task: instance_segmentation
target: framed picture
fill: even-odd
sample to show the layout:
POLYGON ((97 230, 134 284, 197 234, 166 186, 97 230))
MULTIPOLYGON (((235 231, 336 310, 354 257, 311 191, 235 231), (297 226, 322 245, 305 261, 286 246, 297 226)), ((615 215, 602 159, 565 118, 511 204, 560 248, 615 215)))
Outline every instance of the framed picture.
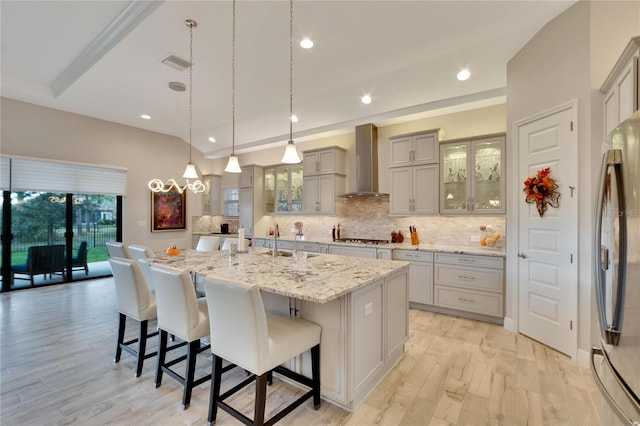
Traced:
POLYGON ((151 228, 151 232, 170 231, 177 231, 186 230, 186 190, 182 193, 173 188, 166 192, 151 192, 151 207, 152 211, 151 228))

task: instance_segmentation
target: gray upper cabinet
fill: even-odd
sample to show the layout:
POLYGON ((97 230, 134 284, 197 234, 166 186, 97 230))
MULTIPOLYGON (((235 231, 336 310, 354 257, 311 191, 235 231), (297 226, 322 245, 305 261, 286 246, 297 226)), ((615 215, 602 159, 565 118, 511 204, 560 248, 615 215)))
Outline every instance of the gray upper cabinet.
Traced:
POLYGON ((303 173, 305 177, 321 174, 327 174, 332 173, 345 174, 345 149, 340 147, 335 146, 333 147, 304 151, 303 156, 303 173))
POLYGON ((439 154, 439 139, 443 134, 442 130, 436 129, 423 132, 391 137, 389 140, 391 149, 390 169, 391 185, 389 211, 390 215, 426 215, 438 213, 438 200, 439 178, 438 168, 439 154))
POLYGON ((505 214, 505 208, 504 155, 505 138, 504 134, 500 134, 462 140, 450 141, 440 144, 440 180, 441 184, 440 193, 440 214, 505 214))
POLYGON ((631 39, 629 43, 611 71, 600 90, 604 95, 604 140, 608 140, 610 133, 614 129, 623 121, 640 107, 640 74, 639 70, 640 44, 640 36, 631 39))
POLYGON ((211 215, 213 216, 222 215, 222 177, 218 175, 204 175, 202 180, 205 186, 205 190, 203 194, 202 211, 202 215, 211 215))
POLYGON ((438 163, 439 159, 438 154, 438 145, 441 134, 440 130, 436 129, 423 132, 393 137, 389 139, 391 147, 391 152, 390 167, 408 166, 419 164, 423 164, 438 163))
POLYGON ((304 151, 303 164, 304 181, 303 186, 303 214, 338 214, 343 212, 344 201, 337 197, 345 192, 345 149, 335 146, 327 148, 304 151))

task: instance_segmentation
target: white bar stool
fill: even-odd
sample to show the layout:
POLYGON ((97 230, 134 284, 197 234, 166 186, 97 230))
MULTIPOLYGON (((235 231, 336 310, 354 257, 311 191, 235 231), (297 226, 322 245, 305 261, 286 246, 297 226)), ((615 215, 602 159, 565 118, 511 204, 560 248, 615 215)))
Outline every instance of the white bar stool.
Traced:
POLYGON ((211 379, 210 374, 195 380, 196 359, 197 354, 210 348, 210 344, 201 348, 200 339, 209 335, 209 317, 207 309, 207 300, 203 298, 198 299, 190 275, 186 272, 172 267, 153 265, 150 269, 155 288, 156 297, 158 308, 158 321, 159 343, 155 377, 155 384, 156 388, 161 385, 163 373, 166 373, 184 386, 182 404, 183 409, 188 408, 193 388, 211 379), (165 361, 167 352, 187 344, 187 354, 167 362, 165 361), (186 368, 185 375, 181 376, 169 367, 186 360, 186 368), (167 346, 167 337, 170 333, 185 342, 170 347, 167 346))
POLYGON ((105 244, 107 248, 110 258, 119 258, 130 259, 131 257, 127 245, 121 242, 117 242, 106 242, 105 244))
POLYGON ((148 334, 148 321, 156 318, 157 309, 155 296, 149 289, 141 267, 137 262, 129 259, 111 258, 110 261, 116 290, 119 315, 119 323, 114 362, 119 363, 123 349, 136 357, 136 377, 140 377, 143 367, 144 360, 156 356, 157 352, 146 354, 146 339, 159 334, 155 332, 148 334), (124 342, 126 320, 127 316, 139 322, 139 338, 124 342), (137 351, 129 345, 139 343, 137 351))
POLYGON ((129 245, 128 248, 130 254, 130 258, 134 260, 146 259, 155 257, 153 250, 149 247, 140 245, 129 245))
POLYGON ((219 407, 247 425, 270 425, 280 420, 313 395, 314 408, 320 408, 320 345, 321 327, 305 319, 266 314, 259 288, 237 281, 216 281, 205 281, 205 291, 208 302, 211 336, 211 350, 213 355, 212 372, 212 379, 208 420, 210 424, 215 423, 219 407), (310 388, 311 389, 265 422, 266 384, 271 382, 273 370, 310 388), (224 401, 226 399, 255 380, 256 391, 253 421, 224 401), (220 396, 222 366, 223 359, 253 374, 220 396), (311 351, 312 379, 285 368, 280 364, 310 349, 311 351))
POLYGON ((197 251, 203 251, 208 252, 220 250, 221 243, 222 239, 221 237, 213 236, 208 236, 204 235, 199 238, 196 248, 197 251))

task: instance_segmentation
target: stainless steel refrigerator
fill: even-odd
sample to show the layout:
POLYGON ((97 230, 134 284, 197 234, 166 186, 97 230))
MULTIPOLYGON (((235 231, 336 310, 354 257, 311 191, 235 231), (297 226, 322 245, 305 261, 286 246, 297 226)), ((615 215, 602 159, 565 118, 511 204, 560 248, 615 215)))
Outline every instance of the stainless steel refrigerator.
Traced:
POLYGON ((600 332, 600 344, 591 349, 591 367, 594 378, 606 403, 602 405, 601 420, 602 425, 620 424, 640 426, 640 110, 630 117, 611 133, 611 149, 604 153, 602 168, 599 180, 594 252, 595 260, 595 293, 598 315, 596 325, 600 332))

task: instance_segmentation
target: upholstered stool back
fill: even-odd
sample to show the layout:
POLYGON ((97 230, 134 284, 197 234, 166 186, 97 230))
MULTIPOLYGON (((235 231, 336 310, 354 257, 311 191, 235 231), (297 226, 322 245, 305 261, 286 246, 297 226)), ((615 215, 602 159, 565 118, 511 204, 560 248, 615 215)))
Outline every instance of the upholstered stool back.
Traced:
POLYGON ((131 259, 135 260, 153 258, 155 257, 153 250, 149 247, 138 245, 129 245, 128 248, 130 255, 131 259))
POLYGON ((201 236, 198 241, 196 248, 197 251, 203 251, 207 252, 220 250, 220 246, 222 241, 222 237, 212 236, 201 236))
MULTIPOLYGON (((226 238, 223 243, 221 249, 222 250, 229 250, 231 244, 236 244, 237 247, 239 243, 239 238, 226 238)), ((245 245, 248 248, 251 242, 252 241, 248 239, 244 239, 245 245)))
POLYGON ((206 301, 203 300, 199 302, 190 276, 187 272, 166 266, 155 265, 150 268, 158 305, 158 328, 189 342, 207 336, 209 332, 209 320, 206 309, 206 301), (204 305, 204 309, 198 305, 204 305))
POLYGON ((146 279, 141 267, 137 262, 130 259, 116 258, 112 258, 109 260, 112 270, 116 289, 118 308, 120 312, 136 320, 141 321, 156 318, 156 303, 154 295, 149 290, 146 279))
POLYGON ((121 258, 130 259, 131 257, 127 245, 123 243, 119 242, 106 242, 105 244, 107 248, 110 258, 121 258))
POLYGON ((151 274, 151 268, 153 264, 149 261, 145 259, 138 259, 137 261, 140 265, 143 273, 147 282, 148 287, 155 295, 155 288, 153 278, 151 274))

